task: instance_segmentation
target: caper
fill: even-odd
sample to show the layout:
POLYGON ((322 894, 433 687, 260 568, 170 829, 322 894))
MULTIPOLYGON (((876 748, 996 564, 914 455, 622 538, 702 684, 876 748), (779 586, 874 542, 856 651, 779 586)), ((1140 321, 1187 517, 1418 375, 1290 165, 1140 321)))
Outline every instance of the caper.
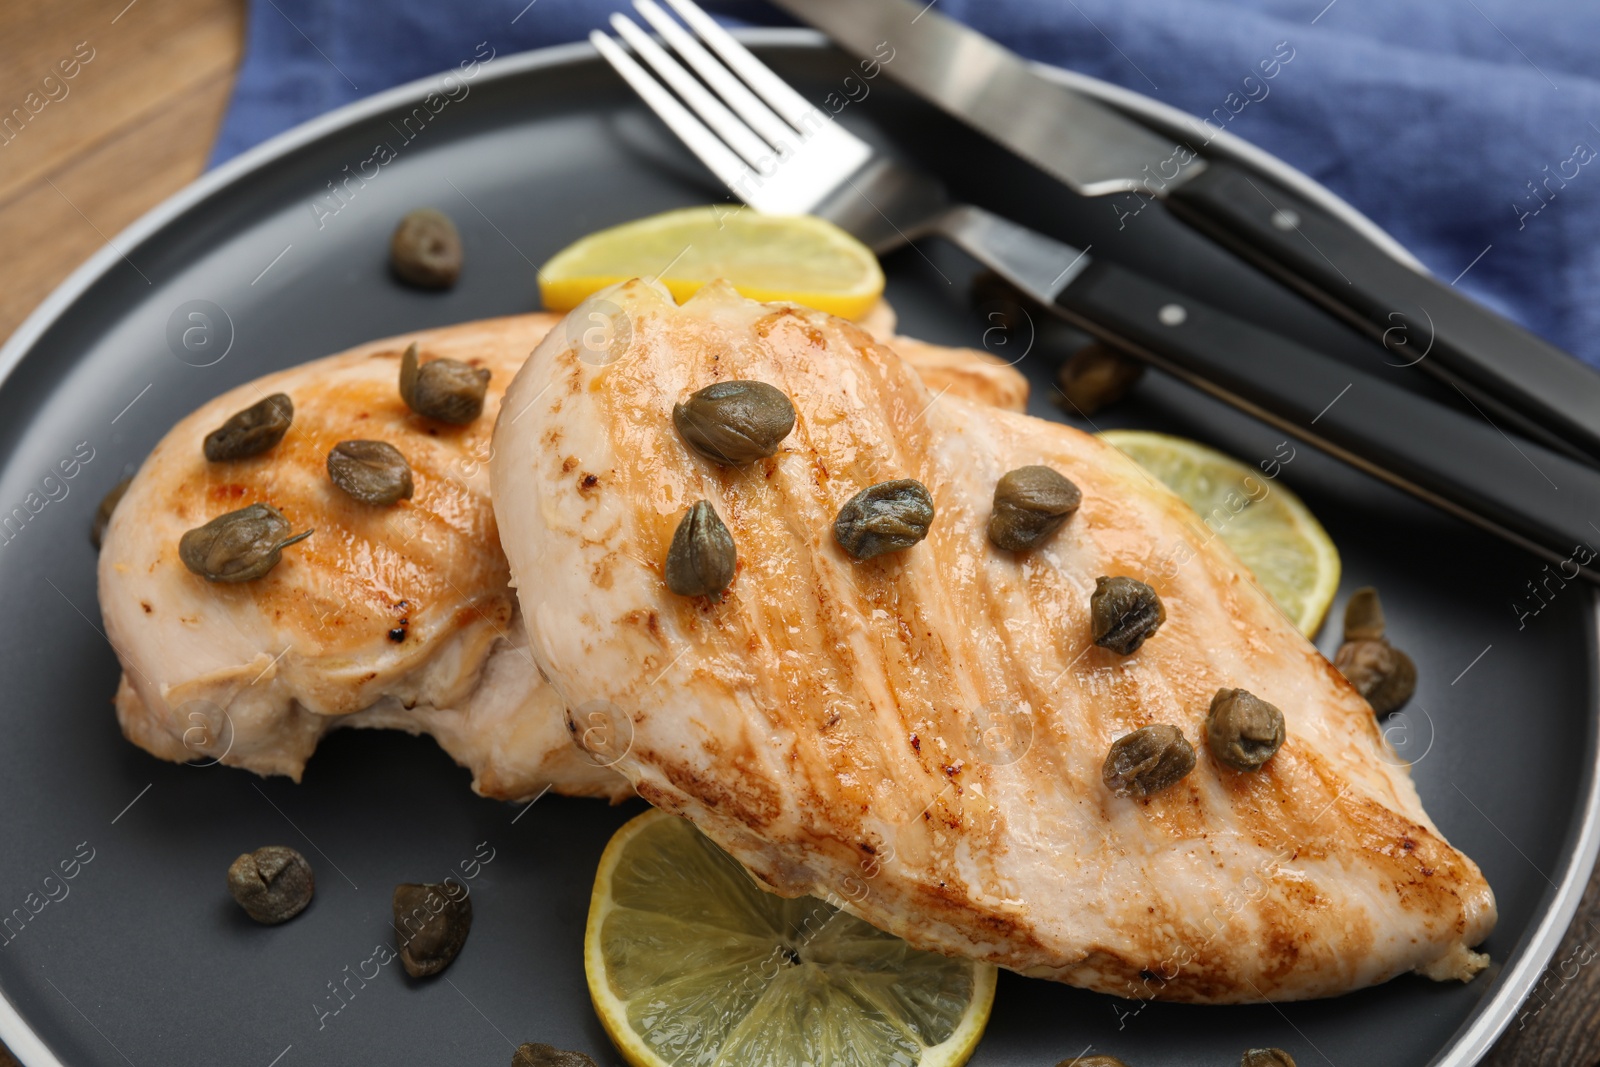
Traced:
POLYGON ((122 480, 110 489, 99 503, 92 523, 90 535, 93 546, 98 549, 102 546, 104 535, 115 509, 131 484, 132 478, 130 477, 122 480))
POLYGON ((221 462, 241 459, 257 455, 270 449, 279 443, 293 423, 294 409, 291 397, 278 392, 236 413, 204 438, 203 453, 208 462, 221 462))
POLYGON ((1377 714, 1387 714, 1403 706, 1414 693, 1417 680, 1416 666, 1408 655, 1389 644, 1386 639, 1349 641, 1340 647, 1333 664, 1367 700, 1377 714))
POLYGON ((210 581, 226 583, 250 581, 264 576, 280 562, 282 549, 311 536, 310 529, 291 535, 289 521, 272 505, 257 503, 220 516, 197 528, 187 531, 180 540, 179 557, 188 569, 210 581))
POLYGON ((364 503, 376 505, 391 505, 402 499, 411 499, 414 490, 411 470, 403 454, 390 443, 370 439, 339 442, 328 454, 326 464, 331 480, 348 495, 364 503))
POLYGON ((1285 738, 1285 720, 1278 708, 1243 689, 1219 689, 1212 699, 1205 724, 1207 744, 1213 757, 1228 767, 1241 771, 1256 771, 1277 752, 1285 738))
POLYGON ((1150 586, 1133 578, 1100 576, 1091 599, 1091 635, 1095 644, 1124 656, 1132 655, 1165 621, 1165 610, 1160 598, 1150 586))
POLYGON ((418 344, 412 343, 406 350, 402 359, 399 388, 401 397, 412 410, 422 415, 442 422, 459 425, 472 422, 481 414, 491 372, 453 359, 437 359, 418 365, 418 344))
POLYGON ((716 463, 737 466, 774 454, 794 427, 796 417, 793 405, 781 390, 760 381, 734 380, 709 385, 673 406, 673 421, 680 435, 699 454, 716 463))
POLYGON ((266 846, 238 856, 229 867, 227 877, 229 892, 251 918, 262 924, 279 924, 299 914, 311 901, 314 891, 314 874, 306 858, 295 849, 284 846, 266 846))
POLYGON ((392 270, 401 280, 422 288, 445 289, 454 285, 462 268, 463 251, 459 233, 449 217, 434 209, 425 208, 412 211, 402 218, 391 239, 390 254, 392 270))
POLYGON ((1140 798, 1152 795, 1166 789, 1190 773, 1196 762, 1195 751, 1178 727, 1166 724, 1154 724, 1129 733, 1112 744, 1102 768, 1102 777, 1106 787, 1118 796, 1140 798))
POLYGON ((1240 1067, 1296 1067, 1295 1061, 1291 1055, 1283 1050, 1275 1048, 1250 1049, 1243 1054, 1240 1067))
POLYGON ((1039 303, 1022 293, 1017 287, 993 271, 984 270, 974 276, 969 289, 970 304, 985 320, 1004 331, 1012 331, 1034 319, 1029 308, 1035 311, 1043 309, 1039 303))
POLYGON ((1126 1063, 1117 1057, 1106 1055, 1090 1055, 1077 1057, 1059 1062, 1055 1067, 1127 1067, 1126 1063))
POLYGON ((1363 587, 1352 594, 1344 612, 1344 641, 1349 641, 1382 639, 1385 635, 1386 623, 1384 614, 1377 590, 1372 587, 1363 587))
POLYGON ((665 578, 668 588, 678 595, 720 597, 734 578, 737 560, 736 548, 730 533, 709 501, 699 500, 687 511, 674 533, 665 564, 665 578))
POLYGON ((1353 593, 1346 607, 1344 621, 1344 643, 1336 653, 1334 664, 1370 704, 1376 714, 1386 714, 1403 706, 1414 693, 1417 679, 1416 666, 1407 654, 1391 646, 1386 637, 1386 620, 1377 591, 1371 587, 1365 587, 1353 593))
POLYGON ((1056 380, 1060 393, 1057 403, 1068 413, 1088 417, 1123 399, 1139 381, 1145 370, 1145 363, 1097 343, 1091 343, 1078 349, 1058 369, 1056 380))
POLYGON ((595 1061, 587 1055, 577 1052, 557 1049, 545 1043, 525 1043, 517 1048, 512 1061, 512 1067, 597 1067, 595 1061))
POLYGON ((425 977, 443 971, 460 952, 471 929, 473 912, 468 890, 459 882, 449 879, 442 883, 397 885, 391 900, 400 958, 407 973, 414 978, 425 977))
POLYGON ((1061 526, 1080 505, 1081 493, 1075 484, 1049 466, 1031 465, 1012 470, 1001 477, 995 488, 992 511, 988 525, 988 537, 997 547, 1009 551, 1024 551, 1040 543, 1061 526))
POLYGON ((934 503, 926 487, 914 479, 898 479, 875 484, 854 495, 840 511, 834 523, 835 540, 854 559, 864 561, 880 555, 909 548, 925 538, 935 516, 934 503))

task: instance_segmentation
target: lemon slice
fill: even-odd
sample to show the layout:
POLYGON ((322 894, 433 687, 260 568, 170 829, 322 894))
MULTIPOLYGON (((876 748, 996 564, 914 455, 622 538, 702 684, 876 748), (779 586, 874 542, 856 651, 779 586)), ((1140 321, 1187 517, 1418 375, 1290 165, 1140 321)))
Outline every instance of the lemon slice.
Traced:
POLYGON ((559 252, 541 268, 539 283, 543 303, 549 310, 568 311, 598 290, 637 277, 660 280, 680 303, 708 282, 725 278, 743 295, 759 301, 790 301, 853 320, 865 315, 883 293, 884 275, 872 251, 837 226, 812 216, 767 216, 746 208, 707 206, 669 211, 590 234, 559 252))
POLYGON ((632 1067, 953 1067, 965 1063, 982 1035, 994 999, 995 967, 921 951, 816 898, 783 899, 761 888, 740 866, 685 820, 653 809, 622 826, 604 851, 593 892, 584 947, 588 986, 600 1021, 617 1048, 632 1067))
POLYGON ((1187 439, 1146 431, 1108 430, 1099 437, 1121 450, 1190 505, 1205 525, 1230 547, 1300 630, 1310 638, 1319 629, 1338 587, 1341 570, 1340 556, 1324 529, 1302 502, 1283 484, 1214 450, 1187 439))

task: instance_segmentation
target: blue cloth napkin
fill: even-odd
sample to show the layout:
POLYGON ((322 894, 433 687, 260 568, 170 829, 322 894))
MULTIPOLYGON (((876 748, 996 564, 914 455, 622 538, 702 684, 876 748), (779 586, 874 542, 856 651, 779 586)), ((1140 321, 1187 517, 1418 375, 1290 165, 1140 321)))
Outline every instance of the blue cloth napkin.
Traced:
MULTIPOLYGON (((967 22, 1022 54, 1103 78, 1204 117, 1266 149, 1323 182, 1408 246, 1437 275, 1600 368, 1600 40, 1600 4, 1592 0, 1123 0, 936 0, 942 12, 967 22)), ((247 54, 212 158, 214 164, 321 112, 399 83, 453 67, 485 41, 500 54, 580 39, 623 3, 602 0, 255 0, 250 9, 247 54)), ((755 21, 779 21, 763 4, 720 4, 717 9, 755 21)))

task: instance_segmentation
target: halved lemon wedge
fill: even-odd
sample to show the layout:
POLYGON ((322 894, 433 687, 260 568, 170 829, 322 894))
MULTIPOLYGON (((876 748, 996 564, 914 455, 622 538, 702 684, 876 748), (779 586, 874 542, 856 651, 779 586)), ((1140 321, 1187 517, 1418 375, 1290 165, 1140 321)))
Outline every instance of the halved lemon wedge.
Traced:
POLYGON ((1188 439, 1148 431, 1108 430, 1098 436, 1122 451, 1188 503, 1207 526, 1233 550, 1302 633, 1310 637, 1316 634, 1338 589, 1342 566, 1338 551, 1317 519, 1286 486, 1219 452, 1188 439))
POLYGON ((590 992, 602 1026, 632 1067, 957 1067, 968 1060, 984 1030, 994 998, 995 967, 921 951, 814 897, 783 899, 763 889, 741 867, 685 820, 653 809, 622 826, 608 845, 597 873, 586 932, 585 963, 590 992))
POLYGON ((559 252, 541 268, 539 282, 542 301, 548 310, 567 311, 600 289, 634 278, 659 279, 681 303, 708 282, 724 278, 745 296, 762 301, 790 301, 850 319, 860 318, 880 299, 884 286, 884 275, 873 252, 837 226, 811 216, 764 216, 746 208, 713 205, 672 211, 640 219, 588 235, 559 252))

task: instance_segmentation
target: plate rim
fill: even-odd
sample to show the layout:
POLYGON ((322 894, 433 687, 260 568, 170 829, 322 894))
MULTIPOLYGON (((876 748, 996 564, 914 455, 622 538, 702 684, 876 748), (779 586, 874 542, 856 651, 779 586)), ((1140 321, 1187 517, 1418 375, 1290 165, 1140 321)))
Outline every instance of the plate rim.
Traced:
MULTIPOLYGON (((1501 974, 1502 986, 1488 1001, 1480 1003, 1429 1067, 1473 1067, 1500 1036, 1559 946, 1580 903, 1600 849, 1600 631, 1600 589, 1594 589, 1585 618, 1588 683, 1586 744, 1591 758, 1584 769, 1577 825, 1569 831, 1562 871, 1540 918, 1511 951, 1517 962, 1501 974)), ((433 89, 439 75, 435 72, 336 108, 278 134, 205 173, 152 208, 115 235, 63 280, 23 321, 0 348, 0 389, 5 385, 34 345, 88 289, 124 259, 123 249, 133 249, 193 207, 267 165, 319 139, 404 104, 418 102, 433 89)), ((1286 162, 1226 130, 1211 132, 1208 149, 1266 174, 1344 220, 1402 264, 1425 274, 1427 269, 1393 237, 1338 195, 1286 162)), ((1179 137, 1198 120, 1179 109, 1139 93, 1081 73, 1037 62, 1031 65, 1046 78, 1089 94, 1147 121, 1165 133, 1179 137)), ((531 71, 599 59, 587 40, 497 56, 495 65, 480 76, 488 81, 511 79, 531 71)), ((29 1024, 0 987, 0 1039, 24 1067, 67 1067, 29 1024)), ((807 28, 765 27, 735 30, 735 35, 752 47, 836 48, 822 33, 807 28)))

